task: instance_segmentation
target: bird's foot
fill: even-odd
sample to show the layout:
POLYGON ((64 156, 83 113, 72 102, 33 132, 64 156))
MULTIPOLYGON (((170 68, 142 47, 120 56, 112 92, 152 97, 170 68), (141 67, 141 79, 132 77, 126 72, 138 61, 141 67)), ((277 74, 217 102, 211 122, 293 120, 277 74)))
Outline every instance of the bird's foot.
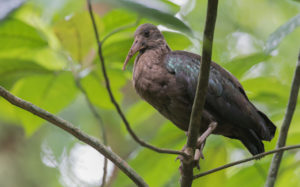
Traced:
POLYGON ((217 126, 217 123, 215 122, 211 122, 208 127, 206 131, 197 139, 196 149, 195 150, 194 159, 195 167, 200 170, 200 167, 199 162, 200 158, 203 159, 204 159, 203 151, 207 137, 214 131, 217 126))
MULTIPOLYGON (((195 167, 200 170, 200 166, 199 163, 200 159, 204 159, 203 151, 207 137, 214 131, 217 126, 217 123, 215 122, 211 122, 208 127, 206 131, 197 139, 196 147, 193 160, 194 166, 195 167)), ((191 155, 191 150, 186 148, 188 147, 185 145, 182 149, 181 151, 187 154, 187 155, 191 155)), ((181 155, 177 156, 176 159, 177 161, 178 159, 182 162, 184 161, 184 157, 181 155)), ((180 171, 182 168, 182 166, 180 166, 180 171)))
POLYGON ((200 148, 196 148, 195 151, 194 158, 193 163, 194 161, 194 167, 196 167, 199 171, 200 169, 200 165, 199 163, 200 159, 204 159, 203 150, 205 145, 205 141, 201 144, 200 148))
MULTIPOLYGON (((198 167, 196 168, 200 170, 200 167, 199 162, 200 158, 203 159, 204 159, 203 153, 202 153, 205 143, 205 141, 201 146, 200 148, 196 148, 195 151, 194 158, 189 158, 193 160, 189 160, 192 161, 194 163, 194 167, 198 167)), ((182 149, 181 151, 189 155, 192 154, 187 150, 186 146, 186 144, 182 149)), ((184 160, 184 156, 180 155, 178 155, 175 160, 180 160, 181 162, 181 164, 184 160)), ((179 169, 181 170, 181 166, 182 167, 181 165, 179 169)))

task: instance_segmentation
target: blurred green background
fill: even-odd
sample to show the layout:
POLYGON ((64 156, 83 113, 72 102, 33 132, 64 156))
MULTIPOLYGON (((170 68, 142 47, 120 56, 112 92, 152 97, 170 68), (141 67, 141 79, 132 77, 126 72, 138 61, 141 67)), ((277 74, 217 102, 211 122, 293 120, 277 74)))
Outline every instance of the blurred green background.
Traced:
MULTIPOLYGON (((70 121, 87 133, 101 139, 101 127, 90 111, 83 95, 75 84, 75 79, 79 78, 90 99, 101 115, 111 149, 127 161, 146 181, 151 186, 179 186, 179 161, 174 161, 177 156, 171 155, 159 154, 141 147, 132 140, 109 100, 100 69, 94 33, 84 0, 27 0, 0 0, 0 84, 16 95, 37 105, 70 121)), ((240 80, 250 98, 258 108, 267 114, 279 128, 284 115, 300 44, 300 3, 296 0, 227 0, 220 1, 214 41, 213 59, 232 73, 240 80)), ((136 133, 143 139, 159 147, 181 149, 186 140, 185 134, 165 119, 155 110, 136 95, 131 83, 132 61, 125 72, 121 71, 122 64, 133 41, 133 34, 138 24, 149 22, 158 25, 173 50, 186 50, 200 54, 206 10, 206 0, 129 0, 92 1, 101 39, 120 27, 127 27, 106 39, 103 45, 103 51, 113 91, 136 133)), ((103 157, 91 148, 59 129, 34 116, 7 103, 4 99, 0 98, 0 187, 29 187, 42 186, 49 187, 64 186, 68 187, 79 186, 100 186, 102 173, 103 157)), ((266 178, 271 156, 234 167, 206 176, 195 181, 194 186, 208 187, 212 186, 243 187, 263 186, 266 178)), ((204 152, 206 160, 201 160, 200 164, 203 171, 240 159, 251 156, 239 142, 219 136, 211 136, 207 142, 204 152)), ((300 151, 286 151, 278 176, 277 187, 300 186, 300 151)), ((107 183, 111 186, 134 186, 133 182, 109 162, 107 183)), ((297 106, 289 133, 287 144, 300 144, 300 107, 297 106)), ((272 142, 265 142, 266 151, 274 148, 278 135, 278 130, 272 142)))

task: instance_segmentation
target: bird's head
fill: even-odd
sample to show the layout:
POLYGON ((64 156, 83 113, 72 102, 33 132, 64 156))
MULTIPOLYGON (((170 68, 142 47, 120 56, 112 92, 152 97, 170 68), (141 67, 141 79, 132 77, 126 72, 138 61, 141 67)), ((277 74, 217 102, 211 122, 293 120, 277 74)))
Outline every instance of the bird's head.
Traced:
POLYGON ((162 34, 159 30, 155 25, 150 24, 146 23, 148 24, 143 24, 139 26, 135 32, 134 37, 134 41, 129 51, 123 66, 123 70, 125 70, 127 64, 134 54, 135 54, 140 51, 144 51, 148 49, 151 49, 159 47, 166 44, 165 40, 162 34))

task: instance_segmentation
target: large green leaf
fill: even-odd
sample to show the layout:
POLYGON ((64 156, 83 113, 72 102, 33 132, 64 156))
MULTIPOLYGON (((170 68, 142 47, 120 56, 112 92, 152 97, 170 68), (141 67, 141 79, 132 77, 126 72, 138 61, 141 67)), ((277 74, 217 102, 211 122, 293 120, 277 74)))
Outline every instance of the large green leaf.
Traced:
MULTIPOLYGON (((126 26, 130 25, 132 26, 127 29, 121 31, 123 32, 118 32, 118 35, 123 35, 121 34, 127 31, 131 31, 131 33, 133 33, 136 26, 135 27, 135 22, 136 24, 138 18, 137 17, 134 13, 127 10, 121 9, 112 9, 114 10, 110 11, 101 18, 101 20, 103 23, 103 28, 100 30, 102 31, 100 34, 101 39, 102 39, 109 34, 110 34, 115 31, 120 29, 120 27, 128 27, 126 26)), ((130 33, 126 33, 127 36, 130 33)), ((100 29, 99 26, 98 29, 100 29)))
POLYGON ((48 44, 43 35, 37 30, 33 27, 19 20, 13 18, 9 18, 5 20, 0 22, 0 50, 10 50, 18 48, 39 48, 47 46, 48 44))
MULTIPOLYGON (((96 73, 92 73, 82 79, 82 82, 83 86, 87 92, 90 99, 91 99, 92 103, 101 108, 106 109, 114 109, 114 107, 111 102, 106 88, 105 83, 102 77, 102 75, 96 73)), ((110 82, 113 93, 117 101, 120 102, 123 97, 122 92, 121 94, 121 89, 124 85, 126 83, 126 79, 125 79, 123 74, 119 73, 121 72, 117 70, 109 70, 108 73, 109 79, 110 77, 110 82)))
POLYGON ((183 50, 187 48, 192 44, 189 38, 182 34, 173 32, 168 32, 164 31, 162 32, 168 44, 172 50, 183 50))
POLYGON ((133 124, 133 127, 139 123, 141 123, 148 119, 156 112, 149 104, 144 101, 140 101, 129 109, 129 110, 126 114, 127 119, 133 124), (140 113, 139 114, 139 115, 136 114, 140 113))
POLYGON ((270 35, 266 43, 265 48, 265 52, 268 53, 272 52, 280 43, 286 36, 292 32, 298 27, 300 26, 300 14, 299 14, 294 17, 281 26, 275 31, 270 35))
MULTIPOLYGON (((64 108, 75 98, 77 91, 73 79, 73 75, 69 72, 61 72, 63 73, 48 75, 41 75, 31 76, 23 79, 18 82, 14 87, 12 91, 14 94, 50 112, 54 113, 58 112, 64 108)), ((44 121, 44 120, 38 117, 28 113, 28 112, 18 108, 14 108, 16 109, 16 114, 19 118, 27 134, 30 135, 37 130, 44 121)))
POLYGON ((0 57, 0 84, 5 87, 10 88, 13 84, 14 82, 23 77, 32 75, 37 74, 41 74, 50 73, 51 71, 41 66, 35 62, 34 61, 30 61, 17 59, 1 59, 0 57))
MULTIPOLYGON (((59 22, 54 26, 54 30, 63 47, 70 55, 74 61, 82 63, 85 58, 91 50, 96 43, 94 32, 89 14, 86 10, 85 12, 76 14, 70 18, 59 22)), ((103 29, 100 19, 95 15, 99 32, 103 29)))
POLYGON ((126 8, 127 9, 135 12, 147 18, 152 19, 161 23, 174 29, 177 29, 186 33, 192 35, 192 31, 188 25, 176 17, 174 16, 177 12, 174 11, 174 5, 170 6, 170 4, 162 2, 162 1, 155 0, 149 1, 138 1, 134 0, 130 1, 122 0, 100 0, 112 5, 126 8))

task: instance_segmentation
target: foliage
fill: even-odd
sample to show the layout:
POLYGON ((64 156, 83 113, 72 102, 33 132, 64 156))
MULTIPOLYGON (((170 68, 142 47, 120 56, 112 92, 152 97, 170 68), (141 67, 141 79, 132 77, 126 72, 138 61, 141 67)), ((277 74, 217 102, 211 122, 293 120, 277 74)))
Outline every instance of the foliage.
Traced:
MULTIPOLYGON (((179 162, 174 162, 175 156, 158 154, 137 145, 128 134, 111 104, 105 88, 96 53, 96 44, 90 19, 83 1, 59 0, 54 1, 30 0, 0 21, 0 84, 18 96, 73 122, 89 134, 101 138, 100 127, 92 116, 80 92, 75 85, 75 79, 79 77, 91 100, 102 116, 108 135, 108 142, 113 150, 129 161, 130 165, 152 186, 178 186, 178 172, 179 162)), ((250 99, 258 108, 267 113, 278 127, 280 127, 288 98, 291 81, 300 43, 299 16, 300 3, 291 0, 277 1, 260 0, 248 1, 229 0, 220 2, 215 34, 213 60, 225 67, 240 80, 250 99)), ((18 147, 14 150, 0 147, 0 164, 4 163, 12 155, 18 161, 3 165, 10 170, 7 177, 0 173, 0 186, 32 186, 42 179, 49 186, 96 186, 101 179, 95 182, 79 180, 77 174, 72 165, 71 154, 74 149, 76 141, 53 127, 43 126, 44 121, 12 106, 0 98, 0 130, 11 132, 6 129, 23 129, 27 136, 11 133, 10 141, 21 138, 22 143, 7 145, 18 147), (54 166, 44 160, 45 156, 50 157, 54 166), (46 144, 49 151, 45 153, 43 148, 46 144), (14 177, 19 180, 11 181, 14 177), (25 177, 18 178, 19 174, 25 177)), ((114 0, 95 3, 96 10, 95 14, 101 39, 121 26, 132 25, 141 17, 140 23, 150 22, 161 26, 164 35, 172 50, 188 50, 199 54, 205 17, 206 1, 187 0, 181 2, 180 6, 167 0, 145 1, 120 1, 114 0)), ((161 147, 166 147, 180 150, 185 142, 185 134, 160 116, 156 111, 137 96, 131 86, 131 66, 125 72, 121 71, 122 64, 133 41, 133 33, 137 25, 119 31, 107 39, 102 47, 113 91, 137 134, 143 139, 161 147)), ((271 156, 258 161, 228 169, 196 180, 194 185, 209 186, 263 186, 271 156)), ((249 155, 239 142, 213 135, 208 141, 204 152, 206 159, 201 161, 201 172, 249 155)), ((278 186, 300 186, 300 180, 289 180, 299 178, 299 154, 291 152, 286 153, 278 179, 278 186)), ((291 127, 288 144, 299 143, 300 122, 300 109, 298 105, 291 127)), ((132 182, 123 173, 119 172, 111 177, 112 186, 132 186, 132 182)), ((265 142, 267 151, 274 148, 276 136, 272 143, 265 142)), ((0 134, 0 146, 8 137, 0 134)))

